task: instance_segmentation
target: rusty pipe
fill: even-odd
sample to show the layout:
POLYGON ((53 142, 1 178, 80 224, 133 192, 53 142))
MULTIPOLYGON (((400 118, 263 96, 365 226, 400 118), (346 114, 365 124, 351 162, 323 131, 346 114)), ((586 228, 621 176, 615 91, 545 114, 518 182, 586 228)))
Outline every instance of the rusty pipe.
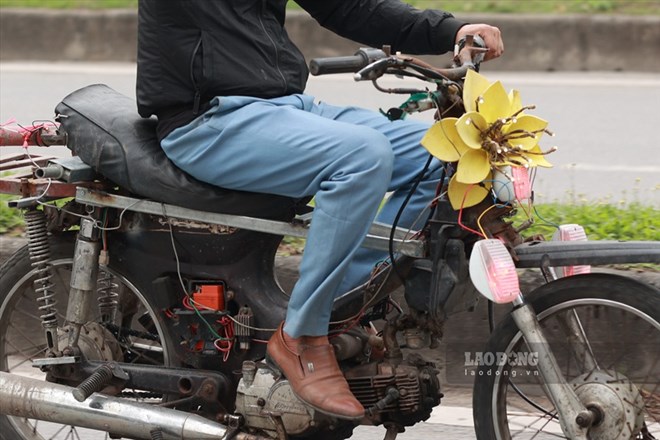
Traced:
MULTIPOLYGON (((164 440, 218 440, 228 433, 228 427, 194 414, 95 393, 82 403, 75 400, 72 394, 73 388, 0 371, 0 414, 47 421, 103 431, 124 437, 151 440, 151 430, 161 430, 164 440)), ((235 438, 239 440, 266 440, 265 438, 239 432, 235 438)))

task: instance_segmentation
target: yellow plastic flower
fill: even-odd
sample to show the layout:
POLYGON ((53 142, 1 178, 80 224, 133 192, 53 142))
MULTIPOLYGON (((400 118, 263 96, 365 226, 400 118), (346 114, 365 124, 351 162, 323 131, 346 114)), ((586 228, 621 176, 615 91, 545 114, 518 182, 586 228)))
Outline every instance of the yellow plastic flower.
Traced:
POLYGON ((547 167, 552 166, 544 157, 547 152, 542 152, 538 143, 548 124, 545 120, 523 112, 534 107, 523 107, 519 92, 515 90, 507 93, 500 81, 491 83, 483 76, 471 70, 466 75, 463 92, 463 101, 466 113, 459 118, 445 118, 436 123, 426 134, 422 140, 422 144, 432 155, 445 162, 458 162, 456 173, 450 184, 448 197, 455 209, 476 205, 487 196, 490 186, 482 182, 487 181, 494 168, 506 166, 547 167), (475 190, 476 183, 481 185, 475 190))

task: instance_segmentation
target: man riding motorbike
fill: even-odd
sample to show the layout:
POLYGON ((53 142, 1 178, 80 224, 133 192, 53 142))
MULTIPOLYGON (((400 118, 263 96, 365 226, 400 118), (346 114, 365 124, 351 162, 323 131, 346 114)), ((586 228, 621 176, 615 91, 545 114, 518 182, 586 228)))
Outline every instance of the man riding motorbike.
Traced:
MULTIPOLYGON (((359 248, 387 191, 394 192, 378 215, 378 220, 390 224, 422 168, 428 153, 418 144, 429 125, 418 121, 391 121, 376 112, 321 103, 303 93, 308 74, 305 60, 284 29, 287 0, 139 0, 139 16, 137 97, 139 113, 144 117, 158 116, 158 133, 163 150, 176 165, 198 179, 224 188, 299 198, 315 196, 315 208, 300 269, 300 278, 291 294, 286 319, 268 343, 267 357, 280 369, 299 398, 319 411, 339 418, 360 419, 365 409, 352 395, 336 361, 327 333, 334 296, 365 281, 375 263, 386 257, 381 253, 359 248)), ((418 10, 398 0, 296 0, 299 5, 325 27, 342 36, 375 47, 391 45, 393 50, 416 54, 438 54, 453 50, 454 44, 467 34, 480 34, 489 49, 485 59, 497 58, 504 51, 499 29, 485 24, 466 24, 439 10, 418 10)), ((398 225, 409 227, 433 196, 440 177, 440 162, 434 162, 420 183, 398 225)))

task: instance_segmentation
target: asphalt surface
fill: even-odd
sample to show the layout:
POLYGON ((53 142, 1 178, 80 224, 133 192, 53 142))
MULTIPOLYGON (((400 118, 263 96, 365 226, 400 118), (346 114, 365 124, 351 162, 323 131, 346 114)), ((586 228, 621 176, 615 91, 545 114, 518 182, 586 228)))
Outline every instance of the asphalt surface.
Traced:
MULTIPOLYGON (((544 150, 556 145, 559 150, 547 157, 555 168, 540 170, 535 181, 536 201, 603 201, 611 203, 638 202, 660 207, 660 156, 657 151, 657 132, 658 114, 656 106, 660 99, 660 74, 578 72, 532 73, 513 73, 489 72, 485 64, 482 73, 492 80, 501 80, 507 89, 515 88, 521 91, 524 105, 534 104, 538 107, 532 113, 549 121, 554 137, 547 137, 540 143, 544 150)), ((105 83, 128 96, 134 96, 135 64, 112 64, 0 63, 0 124, 14 118, 23 125, 41 119, 53 119, 53 108, 65 95, 78 88, 95 83, 105 83)), ((318 99, 340 105, 355 105, 375 109, 397 106, 404 101, 404 97, 379 93, 368 83, 355 83, 349 74, 310 78, 307 91, 318 99)), ((403 86, 403 81, 393 78, 383 81, 384 86, 403 86)), ((69 154, 62 148, 58 150, 50 149, 47 153, 69 154)), ((416 116, 430 121, 430 113, 416 116)), ((17 150, 5 149, 0 154, 4 155, 17 150)))
MULTIPOLYGON (((616 203, 635 201, 660 207, 660 156, 657 152, 657 103, 660 99, 660 75, 620 73, 527 73, 523 74, 489 73, 485 69, 484 74, 492 80, 501 79, 507 89, 516 88, 521 91, 524 104, 537 104, 535 114, 550 121, 550 127, 557 135, 553 138, 547 138, 543 147, 559 146, 559 150, 548 158, 556 168, 539 172, 535 184, 538 200, 543 201, 602 200, 616 203)), ((24 125, 36 120, 52 119, 54 106, 69 92, 92 83, 104 83, 129 96, 134 96, 135 66, 130 64, 50 64, 0 63, 0 124, 13 118, 24 125)), ((445 390, 447 397, 428 421, 408 429, 397 439, 473 439, 469 386, 445 390)), ((340 105, 357 105, 373 109, 398 106, 405 98, 378 93, 369 83, 354 83, 348 74, 333 77, 311 78, 307 91, 319 99, 340 105)), ((359 427, 352 438, 360 440, 382 439, 386 433, 382 427, 359 427)), ((34 149, 35 153, 68 155, 68 149, 59 148, 46 150, 34 149)), ((388 86, 402 86, 400 81, 392 79, 382 83, 388 86)), ((8 148, 0 151, 1 156, 21 150, 8 148)), ((430 115, 420 115, 424 119, 430 120, 430 115)))

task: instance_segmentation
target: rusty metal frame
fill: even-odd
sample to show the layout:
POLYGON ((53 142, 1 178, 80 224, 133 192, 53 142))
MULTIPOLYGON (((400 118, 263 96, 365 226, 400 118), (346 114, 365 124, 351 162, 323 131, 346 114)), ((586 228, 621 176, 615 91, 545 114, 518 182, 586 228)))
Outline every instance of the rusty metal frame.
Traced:
MULTIPOLYGON (((82 204, 101 207, 110 207, 126 211, 131 211, 173 218, 190 220, 200 222, 280 235, 299 237, 306 237, 308 232, 308 225, 304 224, 284 222, 244 216, 222 214, 195 210, 148 200, 117 195, 85 188, 79 187, 76 196, 76 201, 82 204)), ((394 249, 402 254, 419 258, 425 255, 425 242, 417 239, 408 239, 409 235, 415 237, 416 230, 410 232, 403 228, 397 228, 393 242, 394 249)), ((368 248, 388 251, 389 247, 391 226, 378 223, 373 223, 362 245, 368 248)))
POLYGON ((97 186, 91 183, 77 184, 65 183, 50 179, 42 179, 34 178, 33 171, 34 167, 39 167, 46 166, 50 160, 55 159, 57 156, 41 155, 35 155, 24 153, 17 153, 0 158, 0 172, 7 172, 10 174, 0 177, 0 193, 20 196, 24 198, 40 196, 46 199, 54 199, 71 197, 75 197, 77 187, 82 186, 97 186))

